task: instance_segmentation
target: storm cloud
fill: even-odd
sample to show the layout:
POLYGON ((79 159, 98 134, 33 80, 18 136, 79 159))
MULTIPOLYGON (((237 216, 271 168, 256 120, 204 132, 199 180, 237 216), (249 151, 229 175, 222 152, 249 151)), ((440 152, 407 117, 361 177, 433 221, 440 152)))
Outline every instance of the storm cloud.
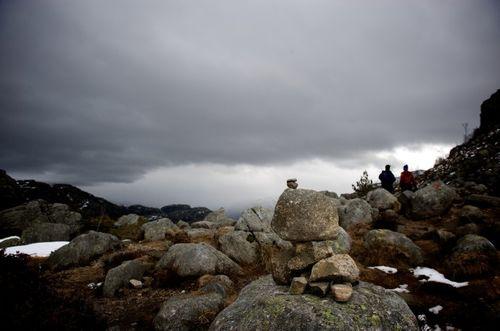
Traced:
POLYGON ((346 168, 365 163, 371 155, 403 146, 458 143, 463 133, 461 123, 478 126, 479 104, 500 86, 500 10, 496 1, 249 1, 0 1, 0 167, 18 174, 51 174, 59 180, 81 185, 133 182, 158 169, 207 164, 226 166, 280 167, 313 159, 325 160, 346 168))

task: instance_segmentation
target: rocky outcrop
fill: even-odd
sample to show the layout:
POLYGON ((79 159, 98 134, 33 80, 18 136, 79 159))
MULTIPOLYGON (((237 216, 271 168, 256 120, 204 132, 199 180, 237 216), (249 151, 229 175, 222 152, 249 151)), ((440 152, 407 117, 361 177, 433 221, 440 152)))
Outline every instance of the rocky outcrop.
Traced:
POLYGON ((0 211, 6 209, 14 207, 19 205, 25 202, 26 200, 19 186, 15 180, 9 176, 7 174, 4 170, 0 169, 0 211))
POLYGON ((116 237, 110 234, 92 231, 88 233, 81 235, 75 238, 68 244, 53 252, 46 261, 47 265, 52 269, 58 270, 68 268, 68 267, 89 265, 90 261, 98 257, 107 252, 116 250, 122 246, 120 240, 116 237))
POLYGON ((401 206, 397 198, 392 194, 386 190, 382 188, 378 188, 369 192, 367 195, 367 201, 372 207, 377 209, 381 211, 389 209, 392 209, 399 212, 401 206))
MULTIPOLYGON (((22 232, 33 226, 36 226, 43 223, 54 223, 67 225, 69 229, 70 234, 75 234, 82 228, 81 217, 79 213, 71 211, 67 205, 57 203, 53 204, 49 204, 42 200, 36 200, 13 208, 7 209, 1 212, 0 213, 0 236, 11 235, 21 235, 22 232)), ((34 229, 29 231, 33 233, 34 229)))
POLYGON ((447 158, 442 160, 432 168, 426 171, 420 180, 421 182, 426 183, 440 179, 447 183, 453 183, 454 187, 459 187, 470 193, 487 193, 471 190, 465 186, 465 182, 472 181, 486 186, 489 194, 495 196, 500 196, 500 164, 499 160, 500 146, 497 142, 500 141, 500 127, 498 119, 500 112, 500 94, 498 90, 487 100, 481 105, 481 125, 466 142, 453 148, 450 152, 447 158))
POLYGON ((416 191, 411 201, 411 213, 414 218, 419 219, 428 218, 442 215, 450 209, 453 203, 458 197, 458 196, 454 189, 440 181, 437 181, 416 191))
POLYGON ((481 105, 480 122, 480 127, 479 129, 483 132, 489 132, 496 128, 500 128, 500 90, 498 90, 493 94, 491 95, 489 99, 485 100, 481 105))
POLYGON ((241 268, 226 255, 209 245, 203 243, 199 244, 187 243, 181 243, 172 246, 156 265, 156 269, 167 269, 175 272, 178 276, 182 277, 201 276, 207 274, 222 274, 231 275, 241 273, 241 268))
POLYGON ((224 306, 224 297, 217 293, 202 294, 204 295, 177 297, 173 297, 164 302, 161 307, 153 322, 155 330, 170 330, 175 331, 180 330, 184 331, 201 329, 208 324, 207 322, 211 321, 224 306))
POLYGON ((271 232, 271 223, 273 218, 274 212, 272 209, 265 208, 260 206, 256 206, 243 211, 235 226, 235 230, 247 231, 254 232, 271 232))
POLYGON ((364 243, 365 253, 364 255, 365 263, 373 265, 402 266, 400 267, 415 266, 421 264, 423 261, 423 255, 422 250, 403 234, 385 229, 378 229, 367 232, 364 238, 364 243))
POLYGON ((222 330, 418 330, 417 320, 405 302, 396 294, 381 287, 362 282, 353 287, 352 297, 349 302, 337 303, 331 297, 321 298, 311 295, 293 295, 288 293, 288 287, 276 285, 270 276, 266 276, 255 281, 244 288, 236 301, 221 312, 212 323, 210 327, 211 331, 222 330))
POLYGON ((372 217, 372 208, 370 204, 364 200, 359 198, 355 198, 347 201, 345 205, 341 205, 338 209, 339 217, 339 222, 341 227, 347 230, 353 226, 359 224, 371 224, 373 220, 372 217))
POLYGON ((280 197, 276 205, 274 216, 272 223, 272 228, 282 239, 290 241, 317 241, 335 239, 336 233, 338 226, 338 214, 336 206, 332 199, 321 193, 315 191, 302 189, 286 189, 280 197))

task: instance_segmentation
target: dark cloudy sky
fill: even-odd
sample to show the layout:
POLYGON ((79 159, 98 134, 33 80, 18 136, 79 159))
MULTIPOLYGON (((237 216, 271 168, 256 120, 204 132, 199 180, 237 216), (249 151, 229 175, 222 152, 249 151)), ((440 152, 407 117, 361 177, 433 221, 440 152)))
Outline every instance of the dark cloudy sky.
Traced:
POLYGON ((232 208, 276 199, 289 176, 298 177, 302 187, 346 191, 365 168, 376 178, 378 169, 390 161, 398 171, 404 161, 415 167, 430 167, 435 159, 461 140, 463 121, 477 127, 480 103, 500 87, 500 6, 497 1, 460 0, 382 1, 284 1, 188 1, 13 1, 0 0, 0 167, 17 177, 72 183, 116 202, 156 205, 178 202, 232 208))

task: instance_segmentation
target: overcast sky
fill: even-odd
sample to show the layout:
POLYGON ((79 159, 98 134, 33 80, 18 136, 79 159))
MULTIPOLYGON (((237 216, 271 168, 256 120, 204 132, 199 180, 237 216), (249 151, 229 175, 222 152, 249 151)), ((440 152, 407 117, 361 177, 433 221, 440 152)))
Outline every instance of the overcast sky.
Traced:
POLYGON ((479 104, 500 87, 500 6, 497 1, 426 0, 412 1, 335 1, 331 0, 177 1, 0 1, 0 166, 16 177, 71 183, 118 203, 142 203, 155 206, 179 202, 212 207, 238 208, 255 203, 271 203, 279 196, 287 177, 298 177, 300 186, 346 192, 365 168, 374 179, 385 163, 391 163, 397 173, 405 162, 412 168, 426 168, 463 138, 462 122, 472 127, 479 125, 479 104))

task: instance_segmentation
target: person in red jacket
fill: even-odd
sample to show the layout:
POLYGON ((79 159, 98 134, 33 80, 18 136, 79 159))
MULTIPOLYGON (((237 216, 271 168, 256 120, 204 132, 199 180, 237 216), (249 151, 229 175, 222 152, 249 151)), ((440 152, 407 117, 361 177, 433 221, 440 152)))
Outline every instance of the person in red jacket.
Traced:
POLYGON ((400 182, 399 184, 402 192, 409 190, 410 191, 414 191, 417 187, 415 179, 412 173, 413 172, 408 171, 408 165, 404 165, 403 170, 405 170, 401 173, 400 178, 400 182))

